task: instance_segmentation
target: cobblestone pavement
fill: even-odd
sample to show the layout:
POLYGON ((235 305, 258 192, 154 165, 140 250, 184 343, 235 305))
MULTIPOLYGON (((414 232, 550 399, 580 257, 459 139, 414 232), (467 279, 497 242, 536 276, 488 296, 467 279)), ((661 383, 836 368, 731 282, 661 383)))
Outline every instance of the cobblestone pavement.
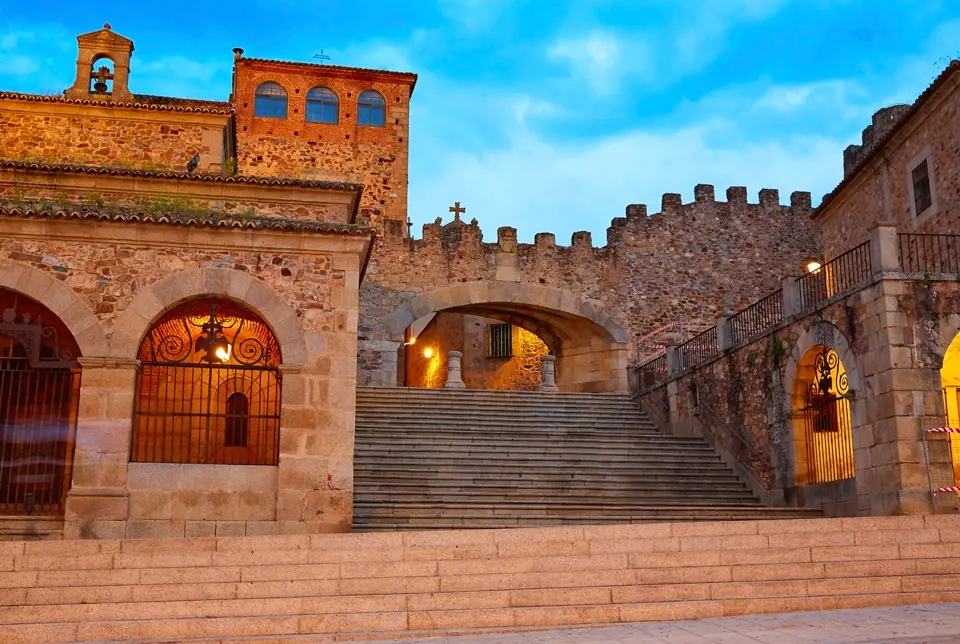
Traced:
POLYGON ((391 640, 408 644, 725 644, 745 643, 784 644, 960 644, 960 603, 914 606, 781 614, 709 619, 690 621, 634 623, 605 627, 507 634, 391 640))

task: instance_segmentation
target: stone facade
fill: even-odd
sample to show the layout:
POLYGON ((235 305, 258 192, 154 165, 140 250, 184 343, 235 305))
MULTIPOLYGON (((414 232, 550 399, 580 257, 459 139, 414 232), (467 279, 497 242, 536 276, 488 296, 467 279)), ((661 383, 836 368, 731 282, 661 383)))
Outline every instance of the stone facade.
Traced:
POLYGON ((236 107, 237 170, 242 174, 356 182, 365 184, 361 208, 374 224, 382 217, 403 222, 407 220, 409 104, 416 78, 414 74, 356 69, 244 58, 239 53, 235 62, 233 99, 236 107), (306 121, 306 94, 315 87, 327 87, 338 95, 339 103, 339 119, 337 123, 319 123, 306 121), (254 111, 256 87, 265 82, 278 82, 287 92, 287 112, 285 118, 257 117, 254 111), (386 122, 384 127, 361 126, 357 121, 357 99, 361 92, 372 89, 380 93, 386 101, 386 122))
POLYGON ((877 221, 895 224, 901 233, 947 233, 960 229, 960 209, 956 197, 960 190, 960 173, 956 160, 960 152, 960 62, 954 61, 932 85, 908 108, 881 110, 875 117, 875 123, 864 136, 864 145, 855 149, 856 164, 847 163, 848 174, 834 192, 826 196, 814 216, 822 232, 826 260, 866 241, 868 228, 877 221), (929 167, 932 205, 923 212, 916 214, 911 170, 926 159, 929 167))

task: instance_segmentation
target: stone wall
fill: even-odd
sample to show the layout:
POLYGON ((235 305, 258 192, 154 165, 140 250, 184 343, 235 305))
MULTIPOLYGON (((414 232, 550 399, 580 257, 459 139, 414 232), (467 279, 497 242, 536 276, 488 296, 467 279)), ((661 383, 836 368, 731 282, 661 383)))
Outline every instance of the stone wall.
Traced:
POLYGON ((73 538, 260 534, 282 532, 347 531, 351 526, 357 306, 360 266, 369 235, 362 229, 332 235, 313 232, 228 229, 184 225, 0 217, 0 286, 42 302, 70 329, 80 347, 82 372, 72 486, 66 504, 66 535, 73 538), (137 371, 137 350, 154 320, 180 302, 200 298, 221 298, 241 303, 262 318, 275 335, 281 351, 282 397, 280 416, 279 465, 255 467, 161 463, 130 464, 130 436, 137 371))
MULTIPOLYGON (((960 149, 960 63, 954 62, 933 90, 929 90, 917 101, 908 121, 897 129, 887 141, 879 134, 865 149, 869 160, 855 174, 848 176, 817 210, 816 221, 823 231, 824 252, 828 260, 866 241, 868 228, 875 222, 882 221, 894 224, 901 233, 944 233, 960 230, 960 173, 956 164, 960 149), (910 171, 922 158, 928 158, 933 195, 933 205, 917 217, 912 212, 912 182, 910 171)), ((881 110, 876 117, 889 132, 888 112, 881 110)), ((894 114, 902 117, 905 112, 895 110, 894 114)))
POLYGON ((416 75, 241 58, 235 62, 234 99, 236 105, 237 169, 242 174, 356 182, 365 184, 361 207, 374 224, 382 217, 407 222, 409 102, 416 75), (338 95, 340 111, 338 124, 306 122, 306 94, 318 85, 328 87, 338 95), (254 99, 256 88, 265 81, 278 82, 287 92, 287 117, 283 119, 254 117, 254 99), (386 100, 386 127, 357 126, 357 96, 368 88, 378 91, 386 100))
POLYGON ((508 358, 487 357, 487 348, 489 329, 491 325, 502 324, 498 321, 474 316, 464 316, 464 323, 467 330, 463 353, 463 378, 467 388, 499 390, 536 390, 541 382, 541 367, 540 356, 548 354, 549 350, 545 343, 536 335, 517 325, 511 325, 513 355, 508 358))
MULTIPOLYGON (((364 346, 402 339, 387 330, 386 319, 420 294, 464 283, 510 281, 568 291, 581 305, 593 307, 629 331, 632 356, 634 339, 682 317, 687 330, 707 328, 723 312, 739 309, 778 287, 784 274, 799 273, 807 258, 821 255, 819 236, 809 216, 811 211, 808 193, 793 193, 790 207, 781 206, 776 190, 762 190, 759 204, 748 204, 745 188, 729 188, 726 202, 714 201, 712 186, 697 186, 695 202, 681 205, 680 195, 664 195, 661 212, 648 217, 644 205, 627 206, 626 217, 612 220, 605 247, 593 247, 589 232, 575 232, 570 246, 557 246, 554 234, 538 233, 533 244, 517 244, 515 229, 501 228, 496 243, 486 243, 477 223, 425 224, 422 239, 410 239, 402 222, 390 223, 377 242, 361 291, 361 350, 359 374, 361 384, 382 382, 375 371, 383 366, 381 351, 364 352, 364 346)), ((532 329, 550 345, 551 328, 532 329)), ((510 305, 522 308, 522 301, 510 305)))
POLYGON ((68 164, 178 171, 186 171, 188 162, 199 152, 201 171, 220 173, 226 160, 224 145, 231 116, 227 110, 210 110, 198 111, 112 105, 82 104, 78 101, 26 97, 0 93, 0 158, 68 164))
POLYGON ((450 350, 462 351, 464 340, 464 322, 462 316, 441 314, 434 317, 417 337, 415 343, 405 347, 406 386, 415 387, 437 388, 442 387, 447 377, 447 355, 450 350), (429 349, 430 355, 424 355, 429 349))

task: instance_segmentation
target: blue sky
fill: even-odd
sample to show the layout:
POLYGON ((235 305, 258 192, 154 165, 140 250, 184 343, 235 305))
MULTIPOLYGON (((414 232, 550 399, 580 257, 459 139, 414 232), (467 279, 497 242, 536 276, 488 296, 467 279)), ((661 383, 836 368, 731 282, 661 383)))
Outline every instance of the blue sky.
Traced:
POLYGON ((136 92, 225 100, 229 92, 232 48, 240 46, 250 56, 310 62, 322 48, 339 65, 396 69, 420 74, 411 112, 410 212, 418 237, 420 224, 444 217, 451 202, 461 201, 484 228, 486 240, 495 240, 497 226, 516 226, 522 241, 531 241, 536 232, 554 232, 565 245, 575 230, 591 230, 596 245, 605 244, 607 225, 630 203, 647 203, 651 213, 658 211, 662 192, 679 192, 690 202, 695 183, 713 183, 721 199, 727 186, 746 185, 752 202, 761 188, 778 188, 785 204, 793 190, 810 190, 815 204, 841 180, 843 147, 856 141, 877 107, 913 100, 960 51, 960 2, 929 0, 433 0, 406 2, 373 0, 181 2, 96 3, 0 0, 0 89, 39 92, 62 90, 73 82, 77 34, 95 30, 105 21, 136 43, 130 86, 136 92))

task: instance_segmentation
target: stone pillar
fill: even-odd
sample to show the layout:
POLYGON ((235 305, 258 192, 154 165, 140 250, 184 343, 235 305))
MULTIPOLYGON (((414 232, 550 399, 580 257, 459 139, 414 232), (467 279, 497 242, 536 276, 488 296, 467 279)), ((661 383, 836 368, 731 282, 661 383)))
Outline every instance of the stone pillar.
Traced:
POLYGON ((80 358, 82 369, 71 488, 66 497, 64 538, 124 538, 129 515, 129 494, 127 490, 127 478, 136 376, 139 361, 97 357, 80 358))
POLYGON ((668 377, 675 377, 680 375, 682 370, 682 366, 680 363, 680 355, 678 346, 666 346, 666 355, 667 371, 668 377))
POLYGON ((721 316, 717 319, 716 326, 717 330, 718 350, 722 352, 732 347, 733 345, 733 341, 732 330, 730 322, 730 316, 721 316))
POLYGON ((785 276, 782 281, 782 310, 784 321, 799 314, 801 307, 799 290, 796 278, 789 276, 785 276))
POLYGON ((902 270, 899 248, 899 243, 896 226, 888 223, 876 223, 870 230, 870 255, 873 274, 881 272, 898 272, 902 270))
POLYGON ((465 385, 462 379, 461 370, 461 359, 463 355, 460 351, 448 351, 447 374, 447 379, 443 386, 446 389, 465 389, 465 385))
POLYGON ((541 365, 541 383, 538 388, 539 391, 546 392, 557 392, 559 389, 555 381, 555 366, 556 356, 550 355, 543 355, 540 357, 541 365))

